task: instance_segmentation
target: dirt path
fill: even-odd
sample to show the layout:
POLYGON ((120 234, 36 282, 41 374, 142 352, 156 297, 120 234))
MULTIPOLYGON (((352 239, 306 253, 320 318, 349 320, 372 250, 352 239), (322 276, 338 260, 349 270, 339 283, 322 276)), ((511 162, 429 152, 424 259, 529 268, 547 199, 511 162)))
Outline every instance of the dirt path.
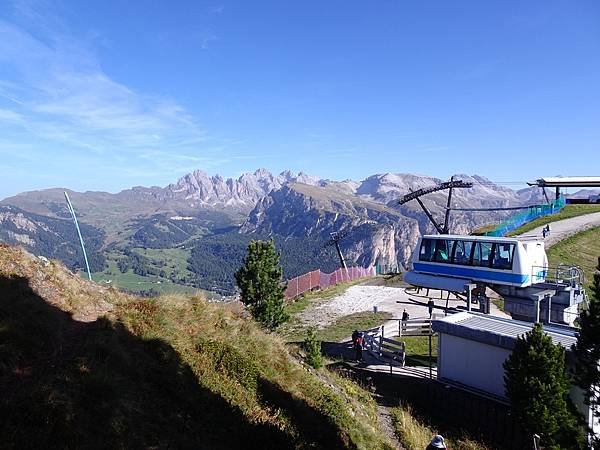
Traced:
POLYGON ((390 407, 382 405, 378 400, 377 410, 379 422, 382 430, 396 450, 405 450, 405 449, 400 442, 396 434, 390 410, 390 407))
MULTIPOLYGON (((549 248, 558 242, 582 231, 592 228, 600 226, 600 212, 597 212, 558 221, 550 223, 551 233, 545 240, 546 248, 549 248)), ((544 225, 519 235, 518 237, 530 237, 543 238, 542 231, 545 225, 544 225)))

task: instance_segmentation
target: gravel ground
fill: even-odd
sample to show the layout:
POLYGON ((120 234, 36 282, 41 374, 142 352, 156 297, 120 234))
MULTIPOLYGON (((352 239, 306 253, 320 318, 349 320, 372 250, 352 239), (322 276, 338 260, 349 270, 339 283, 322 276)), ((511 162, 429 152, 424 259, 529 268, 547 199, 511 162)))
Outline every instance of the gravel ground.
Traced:
MULTIPOLYGON (((406 285, 402 284, 395 287, 361 284, 349 288, 343 293, 328 301, 308 308, 297 316, 300 321, 321 328, 331 324, 338 318, 358 312, 372 311, 375 305, 379 311, 391 312, 396 319, 400 319, 405 308, 412 319, 429 317, 426 298, 406 293, 405 289, 406 285)), ((446 299, 440 299, 440 292, 431 289, 430 293, 435 302, 434 314, 443 316, 446 303, 446 299)), ((466 303, 451 296, 447 305, 451 308, 466 309, 466 303)), ((395 330, 398 326, 398 320, 391 320, 384 325, 395 330)), ((495 305, 491 305, 492 314, 507 316, 499 310, 495 305)), ((377 284, 377 280, 372 281, 377 284)))

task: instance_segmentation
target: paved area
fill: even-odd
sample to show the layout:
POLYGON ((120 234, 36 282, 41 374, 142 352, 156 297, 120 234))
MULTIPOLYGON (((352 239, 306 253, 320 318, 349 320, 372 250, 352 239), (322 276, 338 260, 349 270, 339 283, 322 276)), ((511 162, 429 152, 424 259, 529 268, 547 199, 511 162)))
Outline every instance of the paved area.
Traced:
MULTIPOLYGON (((545 240, 547 249, 558 242, 584 230, 600 226, 600 212, 588 214, 568 219, 558 221, 550 223, 551 233, 545 240)), ((543 226, 541 226, 522 234, 518 237, 532 237, 543 238, 542 232, 543 226)))

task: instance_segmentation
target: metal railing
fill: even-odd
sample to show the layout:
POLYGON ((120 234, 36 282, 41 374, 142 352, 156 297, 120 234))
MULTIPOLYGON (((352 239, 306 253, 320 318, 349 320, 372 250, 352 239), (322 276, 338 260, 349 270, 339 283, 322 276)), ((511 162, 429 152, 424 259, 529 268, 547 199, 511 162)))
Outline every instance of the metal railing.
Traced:
POLYGON ((571 287, 583 286, 585 282, 585 276, 583 270, 576 266, 559 263, 556 267, 546 266, 532 266, 531 277, 532 282, 547 282, 559 285, 567 285, 571 287))
POLYGON ((405 362, 405 342, 385 337, 385 326, 379 327, 364 331, 363 335, 365 343, 365 349, 371 354, 386 364, 393 365, 398 365, 404 368, 405 362), (382 358, 386 358, 385 362, 382 358))

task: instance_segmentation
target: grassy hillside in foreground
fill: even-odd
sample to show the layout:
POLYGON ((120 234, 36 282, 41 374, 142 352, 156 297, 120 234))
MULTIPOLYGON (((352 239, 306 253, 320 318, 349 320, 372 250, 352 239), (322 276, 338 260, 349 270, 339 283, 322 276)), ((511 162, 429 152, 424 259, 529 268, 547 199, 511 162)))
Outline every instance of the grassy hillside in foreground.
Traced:
POLYGON ((554 267, 559 263, 565 263, 578 266, 583 269, 585 276, 585 286, 588 291, 593 281, 593 276, 600 252, 600 227, 596 227, 576 234, 564 240, 559 242, 547 250, 550 266, 554 267))
POLYGON ((376 406, 370 397, 351 383, 328 372, 308 370, 289 354, 278 336, 263 333, 254 323, 232 308, 206 303, 201 297, 167 296, 156 299, 140 299, 82 280, 55 261, 45 262, 19 249, 2 246, 0 253, 0 407, 2 444, 4 448, 173 448, 225 449, 238 448, 328 448, 384 449, 392 447, 383 439, 377 424, 376 406))
POLYGON ((587 214, 598 212, 600 212, 600 205, 594 204, 568 204, 561 211, 555 214, 538 218, 516 229, 508 234, 508 236, 515 236, 532 230, 538 227, 546 224, 587 214))
MULTIPOLYGON (((430 442, 432 437, 436 435, 439 431, 425 423, 425 422, 415 416, 411 408, 405 405, 401 405, 392 409, 392 420, 397 434, 407 450, 421 450, 426 448, 430 442)), ((456 438, 453 436, 449 438, 445 433, 446 438, 445 442, 448 448, 455 450, 486 450, 487 447, 480 443, 463 436, 456 438)))

